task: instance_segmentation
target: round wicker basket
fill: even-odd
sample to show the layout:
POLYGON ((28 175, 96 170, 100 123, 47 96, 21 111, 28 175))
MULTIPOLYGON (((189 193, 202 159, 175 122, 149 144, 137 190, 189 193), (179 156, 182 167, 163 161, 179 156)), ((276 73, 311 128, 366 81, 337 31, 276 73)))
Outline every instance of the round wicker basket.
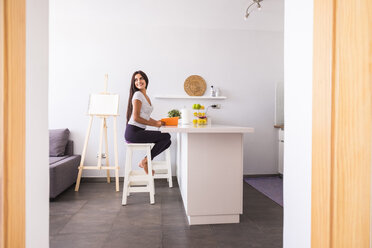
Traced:
POLYGON ((184 89, 189 96, 201 96, 205 93, 206 87, 206 83, 204 79, 200 76, 196 75, 191 75, 193 76, 189 76, 185 81, 184 85, 184 89))

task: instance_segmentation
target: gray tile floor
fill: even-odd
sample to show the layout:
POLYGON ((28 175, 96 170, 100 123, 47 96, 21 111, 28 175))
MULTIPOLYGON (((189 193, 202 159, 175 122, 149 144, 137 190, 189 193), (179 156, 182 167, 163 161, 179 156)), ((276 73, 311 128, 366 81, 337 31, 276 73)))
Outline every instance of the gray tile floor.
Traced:
POLYGON ((241 215, 241 223, 237 224, 204 225, 192 226, 188 225, 178 186, 176 180, 173 188, 168 188, 165 180, 156 180, 156 186, 155 205, 149 205, 149 197, 147 193, 139 193, 129 196, 127 206, 121 206, 122 192, 115 192, 115 183, 110 184, 99 182, 82 182, 79 192, 74 192, 74 187, 70 188, 50 203, 50 248, 108 248, 125 247, 132 248, 161 247, 166 248, 191 247, 195 248, 220 247, 242 247, 271 248, 282 247, 283 208, 244 182, 243 216, 241 215))

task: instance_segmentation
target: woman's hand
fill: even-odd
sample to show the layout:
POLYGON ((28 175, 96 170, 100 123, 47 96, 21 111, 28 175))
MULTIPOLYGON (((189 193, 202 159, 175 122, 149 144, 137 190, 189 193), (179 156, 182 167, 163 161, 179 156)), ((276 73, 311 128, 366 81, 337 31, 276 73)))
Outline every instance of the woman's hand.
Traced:
POLYGON ((163 122, 159 120, 160 121, 156 121, 156 125, 154 126, 158 127, 161 127, 162 126, 164 122, 163 122))
POLYGON ((158 121, 151 118, 150 119, 149 121, 150 123, 146 125, 149 125, 157 127, 161 127, 162 125, 166 125, 164 124, 166 123, 160 120, 158 121))

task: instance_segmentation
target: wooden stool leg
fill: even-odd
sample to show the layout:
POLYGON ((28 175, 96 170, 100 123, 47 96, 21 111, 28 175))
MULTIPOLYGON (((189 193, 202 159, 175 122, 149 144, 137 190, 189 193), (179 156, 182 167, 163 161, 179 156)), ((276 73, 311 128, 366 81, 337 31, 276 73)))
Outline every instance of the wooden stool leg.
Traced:
POLYGON ((127 191, 126 195, 129 196, 130 196, 130 191, 129 189, 131 185, 129 184, 131 183, 129 179, 130 179, 130 177, 132 169, 132 161, 133 151, 131 148, 127 157, 128 157, 128 161, 126 164, 125 175, 126 175, 125 178, 127 179, 126 188, 127 186, 127 191))
POLYGON ((167 169, 168 177, 167 181, 168 179, 169 187, 172 188, 173 186, 172 178, 171 163, 170 151, 169 147, 166 151, 165 158, 166 156, 167 169))
POLYGON ((127 196, 129 190, 128 187, 128 179, 126 178, 124 178, 123 189, 122 204, 122 205, 126 205, 127 203, 127 198, 128 194, 127 196))
POLYGON ((150 204, 154 204, 155 203, 154 194, 155 196, 154 178, 152 174, 153 166, 152 168, 151 154, 151 150, 149 146, 147 149, 148 171, 148 183, 150 198, 150 204))
POLYGON ((123 187, 122 205, 126 205, 127 201, 127 196, 129 196, 129 177, 131 169, 132 153, 132 149, 129 147, 127 147, 126 157, 125 168, 124 166, 125 172, 123 187))
POLYGON ((86 154, 86 151, 90 134, 92 124, 93 120, 93 116, 90 116, 89 125, 88 123, 88 128, 85 139, 83 150, 80 163, 78 175, 75 188, 75 191, 77 191, 79 190, 80 182, 82 174, 84 162, 86 154))
POLYGON ((123 187, 122 205, 126 205, 127 203, 127 199, 128 195, 127 195, 129 190, 128 187, 128 179, 125 178, 124 180, 123 187))

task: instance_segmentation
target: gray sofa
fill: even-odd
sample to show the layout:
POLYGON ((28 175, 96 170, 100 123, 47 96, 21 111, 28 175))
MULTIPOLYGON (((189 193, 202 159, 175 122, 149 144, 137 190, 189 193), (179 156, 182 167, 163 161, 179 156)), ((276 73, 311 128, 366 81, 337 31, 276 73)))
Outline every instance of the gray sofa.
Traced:
POLYGON ((68 140, 68 136, 69 132, 68 129, 60 129, 58 130, 50 130, 50 151, 49 155, 50 177, 50 198, 53 199, 76 182, 77 175, 78 171, 78 167, 80 163, 81 157, 80 155, 73 155, 73 140, 68 140), (60 150, 64 146, 65 150, 56 154, 56 143, 60 150), (62 133, 64 135, 63 139, 56 137, 62 133), (67 142, 66 139, 66 132, 67 134, 67 142))

